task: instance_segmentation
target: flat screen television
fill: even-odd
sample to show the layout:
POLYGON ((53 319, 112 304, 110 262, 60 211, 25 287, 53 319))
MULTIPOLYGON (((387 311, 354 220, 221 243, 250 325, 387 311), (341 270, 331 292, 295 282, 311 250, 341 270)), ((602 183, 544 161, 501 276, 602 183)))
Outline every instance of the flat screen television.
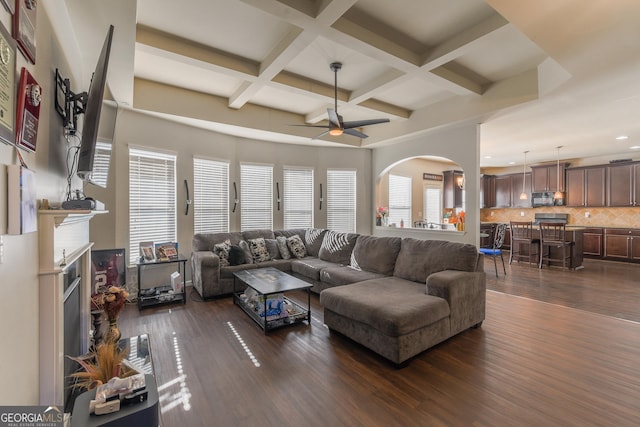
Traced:
MULTIPOLYGON (((98 133, 104 94, 106 84, 108 67, 114 28, 111 24, 106 37, 94 72, 91 81, 86 102, 81 140, 78 157, 77 175, 83 180, 102 186, 106 187, 106 180, 98 179, 94 179, 96 164, 101 162, 96 162, 96 156, 100 157, 105 155, 104 150, 98 150, 98 133)), ((104 177, 104 170, 99 174, 104 177)), ((110 157, 110 149, 108 152, 110 157)))

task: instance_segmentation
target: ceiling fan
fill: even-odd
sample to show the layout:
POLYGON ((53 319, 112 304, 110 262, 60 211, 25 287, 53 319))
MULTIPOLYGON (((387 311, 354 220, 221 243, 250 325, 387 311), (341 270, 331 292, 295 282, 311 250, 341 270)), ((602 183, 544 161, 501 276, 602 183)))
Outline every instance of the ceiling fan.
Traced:
POLYGON ((334 109, 327 108, 329 124, 327 125, 297 125, 300 126, 325 128, 328 130, 314 137, 313 139, 317 139, 327 134, 334 136, 341 136, 343 133, 361 138, 367 138, 367 135, 355 129, 356 128, 377 124, 390 122, 388 118, 351 121, 343 121, 343 117, 337 113, 337 103, 338 99, 337 92, 338 88, 337 83, 337 73, 342 67, 342 63, 338 62, 334 62, 330 64, 330 68, 334 73, 334 109))

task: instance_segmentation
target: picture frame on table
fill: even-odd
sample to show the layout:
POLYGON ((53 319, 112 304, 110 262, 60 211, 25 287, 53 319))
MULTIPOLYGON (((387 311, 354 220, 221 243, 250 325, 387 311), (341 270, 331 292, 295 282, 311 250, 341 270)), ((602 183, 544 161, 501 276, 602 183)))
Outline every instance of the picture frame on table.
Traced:
POLYGON ((164 261, 173 260, 178 258, 178 242, 165 242, 163 243, 159 243, 155 244, 155 256, 157 260, 164 261))
POLYGON ((155 255, 155 250, 153 242, 140 242, 139 246, 140 248, 140 257, 142 262, 151 262, 156 260, 155 255))
POLYGON ((15 85, 16 63, 16 43, 4 26, 0 22, 0 140, 6 143, 13 144, 15 141, 15 128, 16 96, 15 85))

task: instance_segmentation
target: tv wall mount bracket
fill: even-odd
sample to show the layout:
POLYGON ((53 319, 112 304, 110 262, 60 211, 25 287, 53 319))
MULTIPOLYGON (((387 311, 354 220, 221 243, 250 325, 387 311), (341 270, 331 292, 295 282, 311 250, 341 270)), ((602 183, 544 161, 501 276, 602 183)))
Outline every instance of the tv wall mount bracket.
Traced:
POLYGON ((87 91, 77 94, 71 91, 70 82, 68 78, 64 79, 60 74, 56 67, 55 75, 56 87, 55 108, 62 119, 64 128, 73 136, 77 130, 77 118, 79 114, 84 114, 86 106, 88 95, 87 91))

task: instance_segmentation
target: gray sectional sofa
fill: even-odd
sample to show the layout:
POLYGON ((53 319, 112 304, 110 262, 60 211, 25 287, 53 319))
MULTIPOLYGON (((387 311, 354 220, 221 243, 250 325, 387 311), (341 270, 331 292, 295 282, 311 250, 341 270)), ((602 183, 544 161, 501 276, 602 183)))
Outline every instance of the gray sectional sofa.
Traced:
POLYGON ((317 229, 293 229, 289 230, 260 230, 226 233, 197 234, 193 237, 191 263, 193 285, 204 299, 233 293, 233 272, 243 269, 275 267, 311 283, 311 290, 319 294, 324 311, 324 321, 330 330, 339 332, 397 364, 402 364, 419 353, 471 327, 478 327, 485 318, 486 277, 484 272, 482 256, 473 245, 445 241, 390 237, 379 237, 317 229), (233 246, 232 252, 242 249, 247 262, 231 266, 221 246, 233 246), (304 243, 304 253, 295 254, 279 245, 295 244, 296 240, 304 243))

